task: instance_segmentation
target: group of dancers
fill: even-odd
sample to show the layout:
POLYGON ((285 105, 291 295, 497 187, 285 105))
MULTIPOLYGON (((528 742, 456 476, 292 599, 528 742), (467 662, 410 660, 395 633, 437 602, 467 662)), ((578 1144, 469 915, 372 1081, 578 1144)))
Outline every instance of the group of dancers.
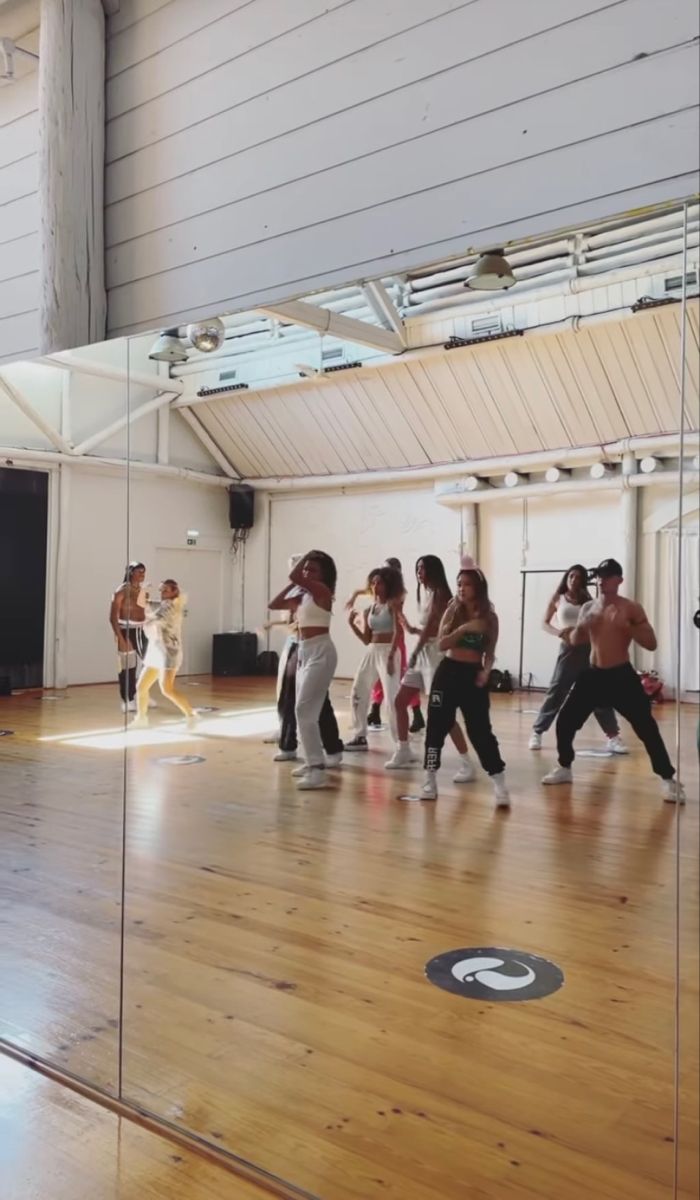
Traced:
MULTIPOLYGON (((436 801, 442 748, 449 734, 461 759, 454 781, 467 784, 477 777, 456 713, 461 712, 468 737, 485 772, 490 776, 498 809, 511 806, 504 762, 490 720, 489 677, 494 664, 499 627, 484 574, 470 557, 463 558, 453 595, 440 558, 423 554, 415 564, 419 626, 411 625, 404 612, 406 593, 400 562, 392 557, 370 573, 365 585, 354 593, 346 605, 350 627, 365 648, 351 688, 352 732, 343 744, 328 693, 338 659, 330 631, 337 576, 335 562, 325 551, 313 550, 290 562, 289 583, 269 602, 269 609, 285 611, 290 628, 278 675, 279 748, 275 761, 297 760, 297 734, 303 757, 292 772, 303 791, 328 787, 327 768, 340 765, 344 751, 356 754, 368 751, 368 726, 378 722, 381 703, 385 703, 394 752, 384 766, 388 770, 407 769, 418 761, 408 736, 425 725, 420 708, 421 692, 428 698, 420 800, 436 801), (407 658, 406 633, 418 639, 407 658)), ((546 785, 571 783, 575 735, 593 712, 605 734, 608 753, 627 754, 614 711, 624 716, 647 750, 654 772, 662 779, 664 800, 682 803, 685 799, 644 690, 628 656, 631 642, 654 651, 657 639, 642 606, 618 593, 623 580, 621 565, 610 557, 595 570, 599 594, 593 599, 588 589, 588 571, 578 563, 566 571, 545 612, 544 627, 561 641, 555 672, 532 731, 528 748, 540 750, 544 731, 556 720, 558 763, 541 781, 546 785)))
POLYGON ((133 562, 127 565, 123 580, 112 596, 109 619, 117 645, 119 691, 123 713, 135 712, 130 728, 143 728, 148 726, 148 710, 155 706, 150 694, 157 680, 162 694, 182 712, 190 729, 196 725, 197 715, 187 700, 175 687, 175 680, 183 659, 182 629, 185 599, 176 580, 167 578, 159 585, 159 598, 152 598, 145 584, 146 568, 142 562, 133 562))
MULTIPOLYGON (((492 781, 497 808, 511 806, 504 761, 490 719, 489 683, 500 629, 485 575, 469 556, 462 559, 453 596, 441 559, 431 554, 420 556, 415 567, 418 626, 412 626, 403 610, 407 594, 399 559, 389 557, 346 602, 348 624, 364 647, 351 692, 352 731, 344 744, 328 692, 338 661, 330 630, 338 574, 333 558, 315 549, 290 561, 289 581, 269 603, 269 610, 285 611, 289 631, 278 674, 279 747, 276 761, 297 761, 299 741, 303 756, 292 771, 302 791, 328 787, 328 769, 340 766, 344 752, 359 754, 368 750, 368 727, 379 722, 381 705, 385 705, 394 752, 384 765, 388 772, 410 768, 418 761, 409 737, 425 728, 421 801, 436 801, 442 749, 449 734, 461 760, 453 782, 466 784, 477 778, 468 743, 492 781), (406 653, 406 635, 417 638, 410 654, 406 653), (421 694, 427 698, 427 722, 420 708, 421 694), (467 737, 456 719, 461 712, 467 737)), ((632 641, 649 651, 656 650, 656 636, 641 605, 619 594, 623 568, 611 557, 594 569, 599 594, 593 599, 588 589, 588 571, 578 563, 566 571, 546 610, 543 627, 561 641, 553 678, 533 727, 528 748, 539 751, 543 734, 556 719, 558 764, 541 780, 546 786, 571 783, 575 735, 593 712, 605 734, 608 753, 626 754, 615 712, 624 716, 645 747, 668 802, 683 802, 685 798, 638 676, 628 657, 632 641)), ((175 579, 164 580, 155 599, 148 593, 144 563, 129 563, 122 583, 111 598, 110 622, 117 644, 122 710, 135 713, 131 728, 147 727, 152 688, 158 680, 163 695, 181 711, 191 729, 198 716, 174 684, 183 658, 182 627, 185 600, 175 579)))

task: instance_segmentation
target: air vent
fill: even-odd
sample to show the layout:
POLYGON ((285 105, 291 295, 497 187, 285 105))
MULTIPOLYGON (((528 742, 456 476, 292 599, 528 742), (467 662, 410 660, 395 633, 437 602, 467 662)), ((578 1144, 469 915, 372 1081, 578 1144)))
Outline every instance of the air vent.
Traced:
POLYGON ((230 381, 235 380, 237 376, 237 370, 227 370, 219 373, 219 382, 230 381))
POLYGON ((337 363, 343 360, 344 354, 344 347, 336 347, 323 350, 321 356, 322 363, 337 363))
POLYGON ((198 390, 196 394, 200 397, 209 397, 227 393, 245 390, 249 390, 249 384, 241 382, 236 384, 229 384, 222 386, 213 388, 203 387, 198 390))
MULTIPOLYGON (((672 291, 681 290, 683 285, 683 278, 681 274, 676 276, 668 277, 664 282, 664 291, 668 293, 672 291)), ((688 288, 696 286, 698 282, 698 273, 694 271, 686 274, 686 285, 688 288)))
POLYGON ((363 367, 363 363, 359 360, 345 363, 340 363, 333 365, 326 365, 323 370, 323 374, 327 374, 340 371, 363 367))
POLYGON ((500 314, 497 313, 475 318, 471 321, 471 329, 474 335, 491 335, 501 333, 502 329, 502 322, 500 314))

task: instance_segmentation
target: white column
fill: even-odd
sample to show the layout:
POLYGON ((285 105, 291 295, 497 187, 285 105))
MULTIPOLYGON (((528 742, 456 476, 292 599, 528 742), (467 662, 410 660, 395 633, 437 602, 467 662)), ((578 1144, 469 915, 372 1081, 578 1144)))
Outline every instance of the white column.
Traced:
POLYGON ((473 503, 467 503, 460 507, 461 547, 460 552, 462 556, 469 555, 478 563, 478 506, 473 503))
MULTIPOLYGON (((622 492, 621 497, 622 551, 621 560, 624 582, 622 590, 627 597, 635 598, 637 581, 638 534, 639 488, 630 486, 630 477, 637 473, 637 462, 634 453, 628 452, 622 455, 622 492)), ((630 646, 630 657, 634 665, 636 659, 636 645, 633 641, 630 646)))
POLYGON ((40 144, 39 153, 39 189, 41 248, 40 342, 42 354, 104 340, 106 322, 103 220, 105 45, 105 24, 102 0, 41 0, 39 83, 40 144))

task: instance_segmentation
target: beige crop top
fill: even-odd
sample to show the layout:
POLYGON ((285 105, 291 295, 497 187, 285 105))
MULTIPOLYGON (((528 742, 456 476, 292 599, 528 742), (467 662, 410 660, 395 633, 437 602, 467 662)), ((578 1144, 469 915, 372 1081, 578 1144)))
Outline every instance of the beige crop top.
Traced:
POLYGON ((298 627, 302 630, 306 628, 317 627, 329 628, 331 621, 331 612, 317 605, 310 592, 305 591, 296 612, 296 619, 298 627))

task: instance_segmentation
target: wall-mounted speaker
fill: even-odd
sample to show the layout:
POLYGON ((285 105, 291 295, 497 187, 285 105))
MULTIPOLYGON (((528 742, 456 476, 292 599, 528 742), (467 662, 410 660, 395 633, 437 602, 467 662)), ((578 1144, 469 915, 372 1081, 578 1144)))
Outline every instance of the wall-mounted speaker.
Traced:
POLYGON ((228 490, 229 500, 229 521, 231 529, 238 530, 248 530, 252 528, 254 523, 254 501, 255 491, 251 486, 243 484, 232 484, 228 490))

